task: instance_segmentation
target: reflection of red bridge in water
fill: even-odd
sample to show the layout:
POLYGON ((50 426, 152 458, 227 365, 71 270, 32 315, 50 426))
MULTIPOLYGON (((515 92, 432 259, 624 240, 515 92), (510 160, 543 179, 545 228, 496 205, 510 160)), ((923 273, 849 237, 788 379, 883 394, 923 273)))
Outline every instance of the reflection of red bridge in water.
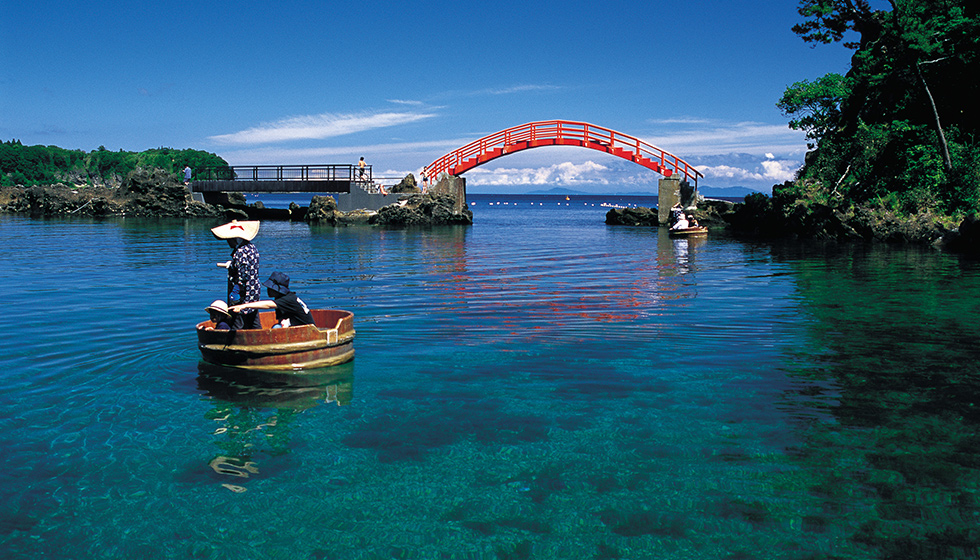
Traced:
POLYGON ((704 176, 688 163, 674 155, 632 136, 606 128, 582 122, 558 120, 532 122, 509 128, 481 138, 437 159, 426 167, 426 176, 434 180, 443 172, 457 176, 469 170, 499 157, 528 149, 546 146, 578 146, 602 151, 633 162, 668 177, 681 175, 696 186, 699 177, 704 176))

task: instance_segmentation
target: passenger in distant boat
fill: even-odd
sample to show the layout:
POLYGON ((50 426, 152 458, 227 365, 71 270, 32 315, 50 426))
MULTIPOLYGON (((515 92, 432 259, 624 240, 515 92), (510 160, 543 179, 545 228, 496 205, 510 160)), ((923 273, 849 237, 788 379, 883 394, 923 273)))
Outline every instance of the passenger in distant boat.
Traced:
MULTIPOLYGON (((227 292, 227 304, 234 305, 258 301, 261 294, 261 284, 259 280, 259 251, 250 241, 258 234, 259 221, 234 221, 211 229, 215 237, 226 240, 232 249, 231 260, 217 265, 228 269, 227 292)), ((233 315, 232 329, 260 329, 260 325, 257 312, 251 309, 233 315)))
POLYGON ((688 223, 688 227, 694 228, 695 227, 700 227, 698 222, 697 221, 694 217, 694 216, 689 214, 687 217, 688 223))
POLYGON ((215 300, 212 304, 204 309, 209 313, 211 322, 214 324, 214 327, 206 327, 206 330, 231 330, 232 323, 233 319, 226 302, 222 300, 215 300))
POLYGON ((277 271, 271 274, 269 279, 262 284, 266 286, 268 296, 273 299, 247 303, 230 307, 229 310, 233 312, 250 309, 276 309, 277 325, 272 328, 315 324, 306 304, 299 298, 297 294, 289 290, 289 277, 284 273, 277 271))
POLYGON ((683 210, 679 203, 671 207, 670 212, 670 221, 671 225, 675 224, 683 215, 683 210))
POLYGON ((687 217, 682 213, 674 224, 670 229, 675 230, 684 229, 689 227, 689 223, 687 217))

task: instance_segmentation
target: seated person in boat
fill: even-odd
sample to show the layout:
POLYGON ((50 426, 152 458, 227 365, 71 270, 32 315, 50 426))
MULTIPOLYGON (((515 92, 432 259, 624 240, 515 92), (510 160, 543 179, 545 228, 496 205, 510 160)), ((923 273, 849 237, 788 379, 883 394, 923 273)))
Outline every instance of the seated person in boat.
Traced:
POLYGON ((214 327, 206 327, 207 330, 230 330, 233 320, 227 304, 224 300, 215 300, 212 304, 204 309, 209 313, 211 322, 214 324, 214 327))
POLYGON ((267 295, 273 300, 265 300, 237 305, 230 307, 228 311, 237 312, 243 309, 276 309, 277 327, 284 327, 315 324, 306 304, 298 297, 296 293, 289 290, 289 277, 284 273, 277 271, 271 274, 269 279, 262 284, 267 287, 267 295))
POLYGON ((693 215, 687 215, 688 225, 689 223, 688 227, 693 228, 700 227, 698 222, 694 217, 693 215))
POLYGON ((689 227, 688 217, 682 213, 674 224, 670 229, 673 230, 685 229, 689 227))

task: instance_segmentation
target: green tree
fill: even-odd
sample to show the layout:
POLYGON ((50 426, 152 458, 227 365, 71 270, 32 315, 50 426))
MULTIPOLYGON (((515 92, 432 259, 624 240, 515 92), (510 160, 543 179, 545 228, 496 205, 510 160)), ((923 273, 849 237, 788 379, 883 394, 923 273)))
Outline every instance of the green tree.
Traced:
POLYGON ((837 125, 840 115, 840 104, 846 98, 848 90, 843 75, 830 73, 813 82, 805 80, 798 82, 787 88, 777 106, 782 111, 784 116, 799 116, 789 122, 789 126, 795 130, 802 130, 806 132, 806 139, 814 141, 808 144, 811 150, 826 133, 837 125))
POLYGON ((937 205, 944 211, 966 212, 977 209, 979 183, 972 169, 977 165, 977 109, 975 100, 980 93, 977 56, 980 49, 980 19, 976 0, 889 0, 890 10, 874 10, 866 0, 801 0, 798 11, 805 21, 792 29, 806 42, 816 44, 844 42, 848 32, 858 32, 860 40, 843 44, 856 50, 849 71, 841 81, 833 73, 815 82, 801 81, 788 88, 777 105, 786 116, 796 117, 789 126, 805 130, 818 149, 803 169, 803 176, 822 181, 827 189, 846 194, 856 201, 888 196, 903 201, 900 206, 910 210, 937 205))
POLYGON ((24 146, 20 141, 12 140, 8 142, 0 142, 0 185, 26 185, 51 184, 81 177, 100 178, 104 181, 114 176, 124 177, 138 166, 148 169, 159 168, 171 173, 179 172, 186 164, 195 169, 206 166, 227 167, 227 162, 215 154, 192 149, 178 150, 170 148, 159 148, 142 152, 110 151, 103 146, 87 154, 80 150, 67 150, 54 146, 24 146))
MULTIPOLYGON (((881 31, 881 12, 872 9, 868 0, 801 0, 797 13, 805 18, 804 22, 796 25, 791 29, 806 42, 827 44, 842 41, 846 32, 854 31, 860 34, 861 42, 844 42, 846 48, 856 48, 877 38, 881 31)), ((893 8, 895 0, 889 0, 893 8)))

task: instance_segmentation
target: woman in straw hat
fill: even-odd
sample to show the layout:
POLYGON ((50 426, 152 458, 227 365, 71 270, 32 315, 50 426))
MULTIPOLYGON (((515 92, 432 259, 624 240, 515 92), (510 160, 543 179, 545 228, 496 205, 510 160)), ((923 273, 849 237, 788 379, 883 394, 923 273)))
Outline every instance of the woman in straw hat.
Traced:
MULTIPOLYGON (((235 221, 210 229, 216 238, 224 239, 232 249, 231 260, 217 265, 228 269, 228 289, 227 302, 230 306, 259 301, 261 293, 261 284, 259 278, 259 252, 251 240, 258 234, 259 221, 235 221)), ((246 309, 233 316, 232 329, 247 329, 260 328, 257 311, 253 309, 246 309)))
POLYGON ((205 309, 209 314, 210 320, 215 326, 206 327, 206 330, 230 330, 232 327, 233 318, 226 302, 220 299, 215 301, 205 309))

